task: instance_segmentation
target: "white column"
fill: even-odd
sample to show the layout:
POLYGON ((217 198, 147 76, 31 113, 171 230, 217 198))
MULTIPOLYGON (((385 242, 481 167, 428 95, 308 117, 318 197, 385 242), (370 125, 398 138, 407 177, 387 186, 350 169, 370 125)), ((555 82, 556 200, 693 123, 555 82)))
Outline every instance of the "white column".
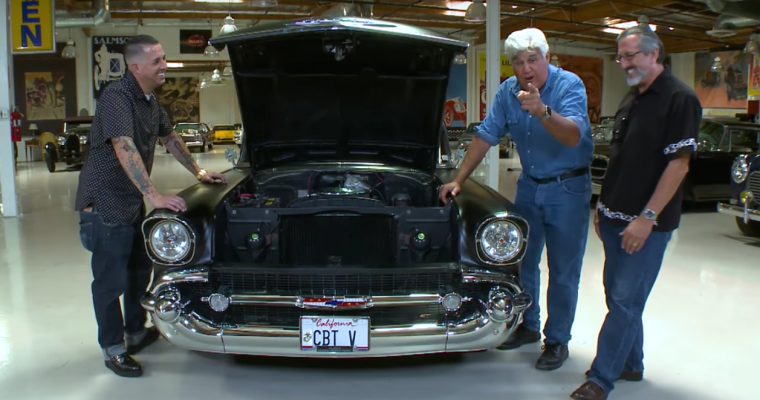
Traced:
MULTIPOLYGON (((500 1, 487 1, 486 32, 486 111, 490 110, 491 105, 500 84, 501 57, 500 36, 500 1)), ((490 148, 485 157, 486 171, 486 184, 492 188, 498 191, 499 177, 499 150, 498 145, 490 148)))
POLYGON ((11 140, 10 107, 10 93, 4 89, 9 87, 9 69, 8 65, 10 61, 8 38, 9 32, 8 9, 11 2, 5 2, 5 6, 0 8, 0 26, 2 26, 2 31, 6 32, 5 39, 0 39, 0 93, 5 93, 0 96, 0 189, 2 192, 2 215, 5 217, 14 217, 18 216, 18 208, 16 199, 15 170, 13 145, 16 145, 11 140))

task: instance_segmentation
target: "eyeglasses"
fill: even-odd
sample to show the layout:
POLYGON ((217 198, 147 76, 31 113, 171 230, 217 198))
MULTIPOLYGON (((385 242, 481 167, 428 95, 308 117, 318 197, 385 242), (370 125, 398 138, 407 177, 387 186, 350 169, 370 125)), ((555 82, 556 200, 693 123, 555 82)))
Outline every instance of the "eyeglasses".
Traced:
POLYGON ((637 54, 641 53, 641 51, 637 51, 637 52, 620 55, 617 55, 615 58, 616 62, 619 63, 620 63, 621 59, 625 59, 627 61, 631 61, 637 54))

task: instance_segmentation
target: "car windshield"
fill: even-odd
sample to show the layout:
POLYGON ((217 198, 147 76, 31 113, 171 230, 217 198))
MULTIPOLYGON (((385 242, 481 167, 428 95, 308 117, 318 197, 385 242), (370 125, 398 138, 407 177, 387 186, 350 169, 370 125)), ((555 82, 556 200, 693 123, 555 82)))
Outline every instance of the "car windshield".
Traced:
POLYGON ((730 130, 730 143, 728 143, 729 151, 736 152, 746 152, 748 153, 760 151, 760 129, 732 127, 730 130))
POLYGON ((213 128, 216 130, 235 130, 235 127, 232 125, 218 125, 213 128))
POLYGON ((67 133, 71 134, 82 135, 86 135, 90 133, 91 127, 90 125, 81 125, 77 126, 69 127, 68 126, 67 133))
POLYGON ((198 130, 200 130, 201 126, 200 124, 192 124, 182 123, 184 124, 179 124, 175 125, 174 130, 177 131, 198 130))

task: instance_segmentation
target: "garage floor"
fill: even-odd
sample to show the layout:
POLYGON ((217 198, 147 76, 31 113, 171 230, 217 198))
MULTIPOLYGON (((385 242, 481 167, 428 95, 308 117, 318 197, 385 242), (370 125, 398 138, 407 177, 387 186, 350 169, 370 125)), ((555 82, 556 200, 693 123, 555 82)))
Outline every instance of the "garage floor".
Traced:
MULTIPOLYGON (((510 352, 492 351, 469 355, 340 362, 247 358, 193 353, 173 347, 162 339, 137 357, 147 371, 145 377, 137 379, 120 378, 105 368, 96 341, 96 329, 90 298, 90 272, 88 255, 79 242, 76 213, 72 211, 79 172, 48 173, 42 163, 19 162, 17 181, 22 218, 0 220, 0 399, 26 400, 187 399, 463 399, 497 399, 520 400, 565 399, 580 383, 594 355, 597 333, 606 312, 601 282, 603 251, 592 230, 585 259, 579 307, 566 366, 554 372, 540 372, 532 367, 541 350, 539 343, 510 352)), ((645 313, 645 381, 620 383, 610 399, 733 399, 760 399, 755 363, 760 355, 760 342, 753 337, 760 329, 757 308, 760 300, 760 242, 741 238, 731 218, 715 213, 712 205, 690 208, 683 217, 682 227, 672 239, 664 266, 645 313)), ((159 147, 153 174, 159 190, 175 193, 194 182, 194 178, 159 147)), ((229 168, 224 156, 224 146, 217 146, 212 153, 198 154, 199 164, 214 171, 229 168)), ((512 199, 517 172, 505 171, 517 161, 502 160, 502 191, 512 199)))

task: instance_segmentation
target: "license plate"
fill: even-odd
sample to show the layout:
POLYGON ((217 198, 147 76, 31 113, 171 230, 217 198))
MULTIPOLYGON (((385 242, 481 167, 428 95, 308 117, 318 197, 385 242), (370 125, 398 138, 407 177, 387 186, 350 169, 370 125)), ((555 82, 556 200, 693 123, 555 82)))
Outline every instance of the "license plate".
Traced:
POLYGON ((344 352, 365 351, 369 350, 370 319, 366 317, 301 317, 300 324, 300 335, 301 349, 305 351, 328 352, 344 352))

